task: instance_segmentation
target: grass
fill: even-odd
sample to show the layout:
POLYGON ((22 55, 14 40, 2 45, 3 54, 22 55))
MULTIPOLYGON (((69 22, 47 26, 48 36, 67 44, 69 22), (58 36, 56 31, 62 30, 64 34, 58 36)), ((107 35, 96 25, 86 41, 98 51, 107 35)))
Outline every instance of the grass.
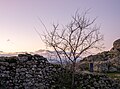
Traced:
POLYGON ((105 74, 114 79, 119 79, 120 81, 120 73, 107 73, 105 74))

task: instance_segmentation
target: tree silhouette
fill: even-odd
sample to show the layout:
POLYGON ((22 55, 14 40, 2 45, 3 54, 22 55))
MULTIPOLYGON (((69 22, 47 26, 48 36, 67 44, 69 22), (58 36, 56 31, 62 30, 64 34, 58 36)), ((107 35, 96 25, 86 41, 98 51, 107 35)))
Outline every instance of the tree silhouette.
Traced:
POLYGON ((76 69, 75 71, 77 59, 83 54, 87 52, 92 49, 96 48, 100 49, 99 48, 103 45, 100 43, 102 39, 103 41, 103 36, 102 36, 99 31, 101 29, 95 25, 96 18, 92 20, 88 18, 87 19, 87 15, 88 11, 83 12, 85 13, 80 14, 79 15, 78 10, 73 17, 72 15, 72 18, 69 24, 68 25, 64 25, 62 29, 60 27, 59 29, 59 24, 55 25, 54 23, 53 25, 53 29, 52 31, 47 29, 46 28, 44 24, 42 23, 46 30, 46 34, 43 35, 43 40, 47 46, 53 48, 55 51, 60 60, 61 64, 62 65, 63 65, 62 60, 62 56, 66 57, 66 60, 69 60, 71 63, 72 76, 72 80, 71 89, 74 89, 75 81, 75 75, 76 69))

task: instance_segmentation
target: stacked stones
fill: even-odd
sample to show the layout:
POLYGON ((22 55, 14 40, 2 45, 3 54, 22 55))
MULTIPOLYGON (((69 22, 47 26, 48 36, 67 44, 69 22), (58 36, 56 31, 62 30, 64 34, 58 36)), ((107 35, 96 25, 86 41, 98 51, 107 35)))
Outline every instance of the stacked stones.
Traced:
POLYGON ((80 85, 81 85, 80 88, 77 89, 120 89, 120 81, 113 80, 103 74, 92 73, 88 73, 82 72, 84 73, 80 73, 82 74, 78 76, 81 76, 79 78, 77 77, 78 80, 80 85))
MULTIPOLYGON (((0 57, 0 89, 70 89, 71 85, 71 72, 60 67, 60 65, 57 65, 49 63, 46 58, 43 57, 39 55, 21 54, 19 54, 18 57, 0 57)), ((79 74, 79 73, 75 75, 75 89, 112 89, 120 89, 120 82, 110 79, 104 75, 100 75, 85 73, 79 74)))
MULTIPOLYGON (((53 76, 55 76, 52 74, 58 72, 56 71, 57 67, 56 69, 53 64, 48 63, 47 59, 41 56, 37 55, 31 56, 33 55, 27 54, 22 54, 18 55, 18 57, 1 58, 0 61, 0 89, 50 89, 51 85, 54 84, 55 80, 53 76)), ((60 68, 59 66, 58 70, 60 68)))

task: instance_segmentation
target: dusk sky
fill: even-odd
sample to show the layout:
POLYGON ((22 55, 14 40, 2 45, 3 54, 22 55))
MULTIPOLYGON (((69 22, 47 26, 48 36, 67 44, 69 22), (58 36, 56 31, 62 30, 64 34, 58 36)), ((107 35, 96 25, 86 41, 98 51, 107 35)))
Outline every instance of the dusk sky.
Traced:
POLYGON ((46 48, 45 46, 40 39, 37 33, 35 32, 34 27, 41 33, 44 31, 44 28, 38 19, 39 16, 48 29, 51 29, 52 27, 52 23, 59 23, 64 25, 65 24, 69 23, 70 20, 72 15, 74 15, 75 12, 78 8, 80 13, 87 9, 91 8, 88 15, 91 19, 97 17, 98 17, 95 23, 99 26, 101 26, 101 32, 104 36, 104 43, 106 48, 103 50, 109 50, 112 46, 113 41, 119 38, 120 38, 120 0, 0 0, 0 51, 9 52, 17 52, 26 51, 31 52, 46 48))

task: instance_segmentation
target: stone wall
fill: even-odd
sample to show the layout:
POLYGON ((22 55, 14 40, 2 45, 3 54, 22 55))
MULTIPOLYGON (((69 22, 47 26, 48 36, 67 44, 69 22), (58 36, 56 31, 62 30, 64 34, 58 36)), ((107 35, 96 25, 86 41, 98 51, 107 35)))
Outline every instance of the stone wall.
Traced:
MULTIPOLYGON (((24 54, 20 54, 20 55, 13 57, 0 57, 0 89, 70 89, 71 85, 71 72, 70 70, 66 70, 64 69, 59 65, 52 64, 47 61, 47 59, 41 56, 37 55, 24 54)), ((73 89, 120 89, 120 82, 118 81, 113 80, 108 77, 104 75, 91 73, 87 73, 81 72, 83 73, 76 73, 75 76, 75 88, 73 89)))
POLYGON ((51 85, 53 85, 55 82, 55 77, 53 77, 54 75, 57 71, 58 70, 60 70, 60 67, 58 67, 49 63, 48 63, 47 59, 41 56, 37 55, 31 56, 33 55, 27 54, 22 54, 18 55, 18 57, 1 57, 0 60, 0 89, 50 89, 51 85))
POLYGON ((82 72, 80 75, 76 76, 76 80, 79 82, 77 82, 79 86, 80 84, 79 88, 76 89, 120 89, 120 81, 118 80, 114 80, 110 78, 103 74, 94 73, 86 72, 82 72))

